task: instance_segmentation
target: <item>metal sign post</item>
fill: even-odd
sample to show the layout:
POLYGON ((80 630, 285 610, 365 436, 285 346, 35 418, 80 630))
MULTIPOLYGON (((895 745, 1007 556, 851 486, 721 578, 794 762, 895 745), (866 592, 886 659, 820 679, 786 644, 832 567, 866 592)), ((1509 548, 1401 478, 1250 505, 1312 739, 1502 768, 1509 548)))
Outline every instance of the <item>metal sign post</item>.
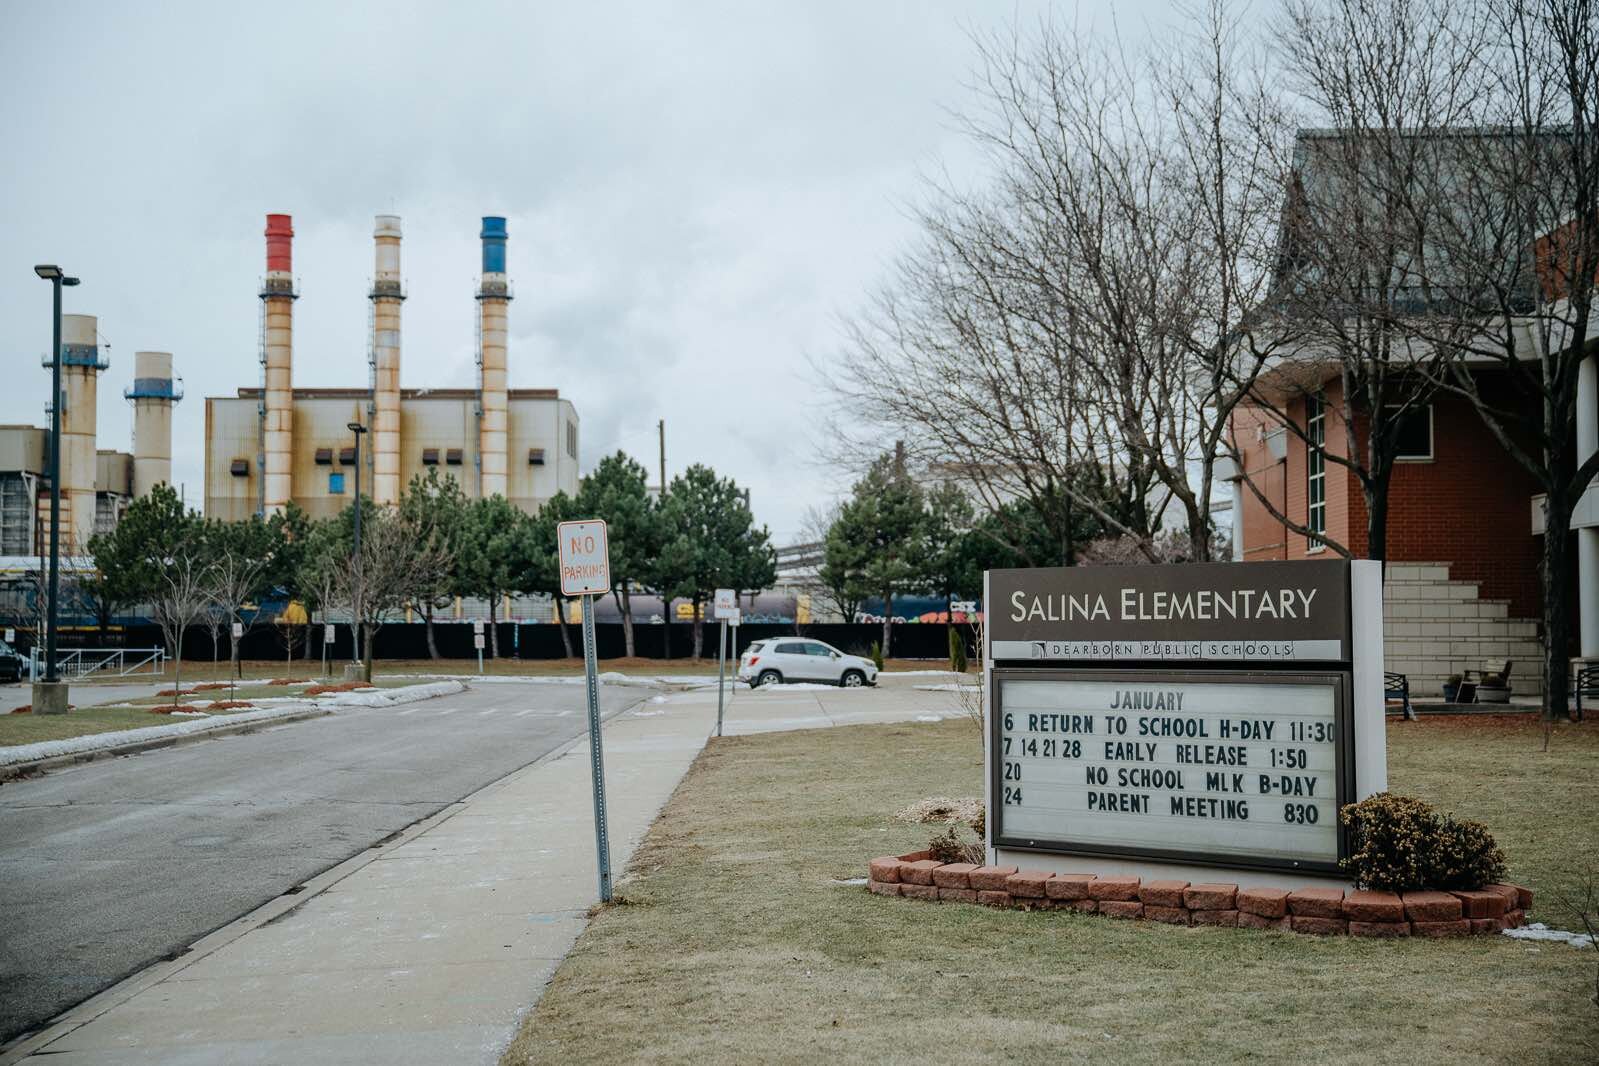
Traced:
POLYGON ((717 734, 720 738, 723 734, 726 648, 728 627, 727 620, 729 613, 737 611, 736 589, 718 588, 714 592, 713 607, 715 616, 719 621, 718 644, 718 697, 717 734))
POLYGON ((601 902, 610 902, 612 898, 611 868, 606 805, 593 602, 595 595, 602 595, 610 590, 607 530, 604 521, 561 522, 557 527, 562 595, 581 599, 582 618, 599 892, 601 902))
POLYGON ((476 653, 479 674, 483 674, 483 653, 485 645, 484 626, 483 621, 474 621, 474 646, 476 653))

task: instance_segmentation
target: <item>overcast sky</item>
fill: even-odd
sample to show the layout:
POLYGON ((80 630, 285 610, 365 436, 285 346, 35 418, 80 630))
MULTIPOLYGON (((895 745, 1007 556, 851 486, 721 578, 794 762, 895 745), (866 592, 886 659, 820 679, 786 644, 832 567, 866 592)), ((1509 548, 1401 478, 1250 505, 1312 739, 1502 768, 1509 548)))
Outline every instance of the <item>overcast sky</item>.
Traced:
MULTIPOLYGON (((99 447, 131 450, 131 410, 122 398, 137 350, 170 350, 188 391, 175 416, 173 477, 198 505, 203 472, 204 397, 258 384, 258 296, 266 212, 291 213, 302 296, 296 307, 295 385, 365 386, 373 214, 403 216, 403 386, 473 386, 479 216, 508 216, 512 387, 556 387, 577 405, 584 470, 620 446, 655 470, 655 421, 666 419, 668 476, 701 461, 750 488, 755 512, 781 545, 798 536, 806 509, 848 489, 814 459, 827 399, 810 364, 837 350, 839 325, 913 234, 904 212, 933 166, 969 174, 975 164, 946 113, 963 105, 973 61, 969 33, 1037 19, 1048 3, 805 3, 560 4, 4 4, 0 10, 0 351, 11 374, 0 394, 0 422, 43 424, 50 332, 48 287, 32 275, 33 263, 57 262, 84 282, 66 294, 65 311, 95 314, 112 363, 100 380, 99 447)), ((1162 6, 1148 1, 1117 8, 1124 29, 1162 6)))

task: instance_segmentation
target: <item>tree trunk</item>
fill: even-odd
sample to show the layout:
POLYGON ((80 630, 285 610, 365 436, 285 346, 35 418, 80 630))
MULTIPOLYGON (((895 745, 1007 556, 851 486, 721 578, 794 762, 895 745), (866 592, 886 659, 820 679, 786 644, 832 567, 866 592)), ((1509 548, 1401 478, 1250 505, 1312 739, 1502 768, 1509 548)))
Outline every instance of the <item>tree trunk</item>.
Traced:
POLYGON ((177 632, 173 642, 174 646, 174 681, 172 705, 176 708, 181 690, 182 631, 180 627, 177 632))
POLYGON ((373 653, 375 642, 375 633, 376 627, 365 625, 363 647, 364 651, 362 677, 367 682, 371 682, 373 670, 373 653))
POLYGON ((693 606, 692 624, 693 646, 693 658, 697 660, 703 658, 703 630, 701 614, 701 602, 697 594, 691 601, 693 606))
POLYGON ((430 659, 437 660, 441 658, 436 644, 434 624, 434 607, 431 601, 424 605, 424 613, 426 641, 430 659))
POLYGON ((892 588, 884 588, 884 599, 883 632, 881 644, 881 654, 885 661, 890 657, 891 651, 892 617, 892 607, 893 593, 892 588))
POLYGON ((670 597, 663 595, 663 616, 665 627, 663 634, 663 659, 668 661, 672 658, 671 645, 671 635, 673 621, 671 607, 672 602, 670 597))
POLYGON ((490 594, 489 603, 489 638, 490 656, 495 659, 499 659, 498 632, 498 619, 497 614, 499 603, 499 593, 495 592, 490 594))
POLYGON ((622 620, 624 639, 625 655, 629 658, 635 657, 635 643, 630 598, 630 591, 625 581, 615 591, 622 620))
POLYGON ((1560 488, 1548 494, 1546 502, 1543 561, 1541 579, 1543 599, 1544 645, 1543 681, 1544 685, 1543 712, 1546 723, 1569 716, 1568 691, 1569 676, 1570 606, 1568 592, 1568 545, 1572 508, 1563 491, 1563 479, 1554 481, 1560 488))
POLYGON ((564 608, 564 598, 556 594, 554 598, 555 613, 561 636, 565 657, 569 659, 573 657, 573 650, 564 608))
POLYGON ((1389 471, 1381 475, 1372 475, 1368 481, 1363 480, 1362 488, 1367 510, 1367 535, 1366 558, 1386 562, 1386 534, 1388 521, 1391 472, 1391 466, 1389 471))

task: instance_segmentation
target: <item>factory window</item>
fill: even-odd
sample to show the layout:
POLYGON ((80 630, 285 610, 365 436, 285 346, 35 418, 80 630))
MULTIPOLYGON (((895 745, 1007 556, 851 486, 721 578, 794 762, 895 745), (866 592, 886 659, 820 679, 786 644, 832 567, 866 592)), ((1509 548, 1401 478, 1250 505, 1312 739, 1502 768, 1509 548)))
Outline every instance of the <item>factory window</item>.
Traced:
POLYGON ((541 448, 530 448, 528 459, 530 465, 544 465, 545 461, 545 451, 541 448))
POLYGON ((339 460, 342 465, 352 465, 355 461, 355 446, 350 446, 341 448, 339 454, 339 460))
POLYGON ((422 450, 422 456, 421 460, 424 465, 435 466, 439 463, 439 449, 435 448, 426 448, 422 450))
POLYGON ((566 445, 568 454, 571 458, 576 459, 578 455, 577 430, 575 423, 568 422, 566 426, 566 445))
POLYGON ((236 477, 247 476, 249 472, 249 463, 247 459, 233 459, 230 464, 230 471, 231 475, 236 477))
POLYGON ((330 494, 344 494, 344 473, 337 471, 333 471, 329 473, 328 490, 330 494))
POLYGON ((315 463, 319 465, 331 465, 332 461, 332 448, 318 448, 315 452, 315 463))
POLYGON ((462 449, 458 448, 451 448, 446 450, 446 464, 456 466, 462 465, 462 449))

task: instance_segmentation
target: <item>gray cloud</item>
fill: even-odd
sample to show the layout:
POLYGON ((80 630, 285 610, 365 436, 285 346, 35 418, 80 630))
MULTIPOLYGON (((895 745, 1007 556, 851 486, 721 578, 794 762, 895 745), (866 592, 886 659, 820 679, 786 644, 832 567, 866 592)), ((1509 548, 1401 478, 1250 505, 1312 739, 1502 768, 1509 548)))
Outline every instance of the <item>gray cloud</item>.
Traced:
POLYGON ((30 275, 33 262, 56 261, 83 278, 66 309, 97 314, 113 360, 101 383, 100 446, 127 448, 131 418, 120 397, 137 349, 171 350, 189 391, 175 423, 174 475, 197 500, 203 469, 203 398, 257 383, 257 291, 265 212, 292 213, 302 297, 296 309, 296 384, 364 384, 372 214, 391 211, 405 218, 404 384, 429 387, 472 383, 478 216, 509 216, 513 386, 556 386, 573 399, 583 423, 585 465, 620 444, 654 469, 654 423, 667 419, 669 468, 705 461, 751 488, 756 512, 783 540, 797 532, 807 506, 843 488, 811 462, 821 399, 808 359, 837 345, 836 314, 854 307, 911 230, 898 205, 917 194, 917 173, 938 160, 975 165, 941 109, 961 103, 972 56, 966 34, 1042 8, 948 3, 505 5, 8 5, 0 9, 0 77, 9 160, 0 171, 0 351, 17 375, 0 396, 0 421, 38 423, 49 386, 37 358, 49 345, 48 290, 30 275))

